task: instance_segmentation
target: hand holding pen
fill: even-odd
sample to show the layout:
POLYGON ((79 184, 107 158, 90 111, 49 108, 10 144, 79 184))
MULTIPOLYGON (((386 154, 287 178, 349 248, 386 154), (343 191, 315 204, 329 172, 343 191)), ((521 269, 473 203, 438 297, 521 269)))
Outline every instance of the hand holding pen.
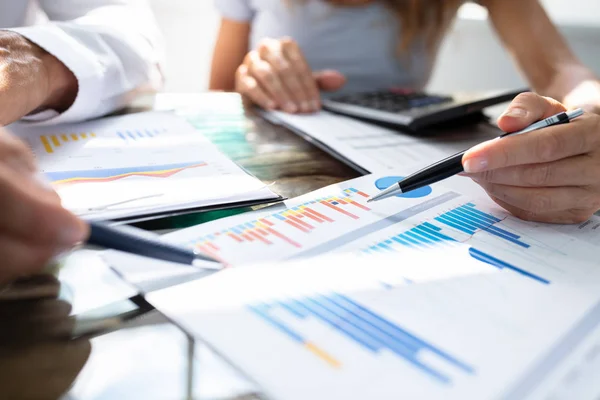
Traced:
MULTIPOLYGON (((572 123, 565 123, 564 115, 562 123, 540 129, 545 119, 567 111, 563 105, 553 100, 530 93, 525 93, 516 97, 498 122, 500 128, 507 132, 515 132, 541 121, 537 128, 521 135, 512 134, 480 144, 460 154, 461 164, 451 163, 447 166, 444 178, 462 172, 483 187, 495 202, 522 219, 546 222, 569 223, 584 221, 600 208, 600 116, 590 113, 585 113, 572 123)), ((571 114, 574 118, 578 113, 571 109, 571 114)), ((429 184, 441 179, 433 179, 429 184)))
MULTIPOLYGON (((600 208, 600 116, 591 112, 587 112, 571 123, 554 126, 526 134, 481 144, 469 150, 463 159, 467 174, 483 187, 493 200, 513 214, 523 219, 555 223, 575 223, 587 220, 600 208)), ((505 131, 515 131, 536 121, 567 110, 560 102, 530 93, 518 95, 498 121, 499 127, 505 131)))

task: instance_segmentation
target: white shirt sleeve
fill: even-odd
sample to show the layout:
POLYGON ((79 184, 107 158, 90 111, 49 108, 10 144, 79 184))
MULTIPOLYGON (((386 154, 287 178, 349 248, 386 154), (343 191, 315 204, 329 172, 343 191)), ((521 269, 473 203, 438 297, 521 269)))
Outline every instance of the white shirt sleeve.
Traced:
MULTIPOLYGON (((161 37, 150 9, 145 0, 40 0, 40 5, 51 21, 47 24, 11 29, 32 41, 56 57, 73 72, 78 81, 78 93, 72 106, 63 113, 46 114, 45 123, 58 123, 78 121, 104 115, 125 106, 137 94, 143 91, 154 91, 159 89, 163 80, 161 69, 163 54, 161 37)), ((32 116, 31 120, 39 121, 43 115, 32 116)))

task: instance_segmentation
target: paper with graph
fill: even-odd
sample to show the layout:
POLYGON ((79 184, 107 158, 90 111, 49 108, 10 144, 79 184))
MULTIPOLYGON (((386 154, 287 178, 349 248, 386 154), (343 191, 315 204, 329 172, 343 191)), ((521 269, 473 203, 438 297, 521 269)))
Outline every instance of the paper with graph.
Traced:
MULTIPOLYGON (((546 390, 545 379, 582 362, 600 342, 600 269, 596 260, 600 247, 600 218, 595 217, 583 224, 564 226, 527 223, 512 217, 486 198, 475 198, 437 185, 368 205, 365 199, 395 181, 399 176, 371 175, 326 188, 286 202, 285 207, 227 218, 164 236, 166 240, 202 250, 234 267, 212 276, 148 294, 149 301, 194 336, 203 339, 262 386, 271 399, 291 399, 504 398, 520 398, 546 390), (566 361, 566 350, 586 343, 579 358, 566 361)), ((149 267, 158 270, 160 262, 152 262, 110 251, 105 257, 110 264, 130 279, 149 267)), ((163 263, 165 274, 174 266, 163 263)))
POLYGON ((308 115, 290 114, 277 111, 262 113, 266 118, 276 124, 280 124, 311 138, 328 151, 335 153, 355 165, 372 173, 408 168, 418 170, 438 160, 464 150, 484 141, 495 138, 501 133, 491 125, 483 124, 471 129, 459 128, 447 128, 442 135, 411 135, 400 131, 382 127, 352 118, 325 111, 308 115))
POLYGON ((248 174, 224 155, 207 139, 184 120, 169 113, 149 112, 102 119, 85 123, 47 127, 32 127, 25 125, 14 125, 9 128, 29 144, 35 154, 41 169, 60 195, 65 206, 83 217, 94 219, 119 218, 228 203, 278 198, 263 183, 248 174))

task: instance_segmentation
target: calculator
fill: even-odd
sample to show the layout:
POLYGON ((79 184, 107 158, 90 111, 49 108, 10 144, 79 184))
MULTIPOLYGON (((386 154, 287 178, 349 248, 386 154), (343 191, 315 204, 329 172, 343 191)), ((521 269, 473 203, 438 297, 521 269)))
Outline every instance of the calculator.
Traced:
POLYGON ((499 92, 492 92, 475 94, 471 93, 457 93, 449 95, 443 95, 405 89, 389 89, 391 90, 376 91, 334 96, 322 101, 324 109, 332 112, 373 122, 377 122, 407 130, 416 131, 476 114, 481 113, 484 108, 512 100, 515 96, 527 90, 523 89, 499 92))

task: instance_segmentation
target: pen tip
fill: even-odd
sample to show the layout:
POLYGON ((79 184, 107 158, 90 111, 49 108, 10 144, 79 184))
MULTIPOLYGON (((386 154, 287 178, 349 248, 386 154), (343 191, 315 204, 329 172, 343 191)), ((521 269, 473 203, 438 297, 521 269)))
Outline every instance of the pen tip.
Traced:
POLYGON ((207 261, 204 259, 195 259, 192 264, 193 266, 204 270, 213 272, 217 272, 223 269, 223 265, 217 262, 213 262, 207 261))
POLYGON ((369 203, 373 201, 373 198, 371 197, 369 198, 368 198, 366 202, 369 203))

